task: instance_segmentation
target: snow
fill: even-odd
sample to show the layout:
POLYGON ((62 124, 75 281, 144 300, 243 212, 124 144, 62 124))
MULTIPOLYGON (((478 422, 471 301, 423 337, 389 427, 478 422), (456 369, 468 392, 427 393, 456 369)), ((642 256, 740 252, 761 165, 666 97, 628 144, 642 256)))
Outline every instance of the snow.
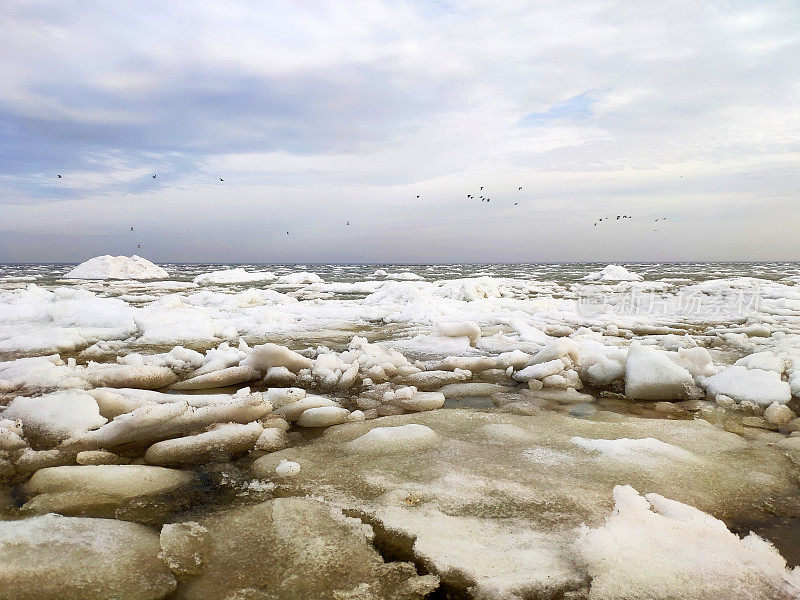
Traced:
POLYGON ((779 374, 772 370, 766 370, 741 366, 732 366, 701 382, 710 396, 725 395, 740 403, 745 402, 751 402, 758 405, 767 406, 774 403, 785 404, 791 399, 791 394, 789 384, 781 379, 779 374))
POLYGON ((595 528, 583 527, 574 545, 591 578, 590 600, 618 600, 636 598, 647 598, 653 600, 711 600, 717 598, 744 600, 759 598, 790 600, 800 596, 800 569, 788 571, 785 561, 771 544, 754 534, 741 538, 728 530, 723 522, 693 507, 653 493, 642 496, 632 487, 628 485, 614 487, 614 510, 602 526, 595 528))
POLYGON ((277 283, 287 285, 292 285, 292 286, 309 284, 322 283, 324 280, 317 274, 309 272, 298 272, 290 274, 282 275, 277 278, 277 283))
POLYGON ((248 272, 243 267, 214 271, 196 276, 192 282, 199 285, 216 284, 233 284, 248 283, 266 281, 271 281, 276 279, 276 275, 271 272, 248 272))
POLYGON ((623 461, 639 461, 646 462, 652 459, 659 460, 695 460, 694 454, 681 448, 654 438, 632 439, 625 438, 615 439, 589 439, 574 435, 571 440, 576 446, 601 454, 604 458, 623 461))
POLYGON ((641 275, 631 272, 621 265, 612 264, 606 266, 600 271, 591 273, 583 277, 582 280, 587 281, 600 281, 604 282, 611 281, 643 281, 644 279, 641 275))
POLYGON ((449 337, 465 337, 469 340, 471 347, 476 345, 481 336, 481 330, 479 325, 473 321, 466 321, 462 322, 439 323, 438 327, 439 334, 449 337))
POLYGON ((165 279, 169 277, 168 271, 141 257, 136 255, 130 257, 105 255, 92 258, 80 264, 67 273, 64 277, 75 279, 165 279))

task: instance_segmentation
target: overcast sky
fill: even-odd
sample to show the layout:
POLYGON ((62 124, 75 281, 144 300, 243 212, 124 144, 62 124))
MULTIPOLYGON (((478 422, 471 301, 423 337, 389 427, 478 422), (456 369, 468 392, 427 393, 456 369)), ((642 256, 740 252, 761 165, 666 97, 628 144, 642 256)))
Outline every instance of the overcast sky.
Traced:
POLYGON ((486 262, 800 259, 800 6, 799 2, 573 0, 569 2, 493 1, 197 1, 5 0, 0 15, 0 262, 77 262, 98 254, 139 254, 158 262, 486 262), (491 203, 465 197, 483 193, 491 203), (603 215, 613 220, 592 226, 603 215))

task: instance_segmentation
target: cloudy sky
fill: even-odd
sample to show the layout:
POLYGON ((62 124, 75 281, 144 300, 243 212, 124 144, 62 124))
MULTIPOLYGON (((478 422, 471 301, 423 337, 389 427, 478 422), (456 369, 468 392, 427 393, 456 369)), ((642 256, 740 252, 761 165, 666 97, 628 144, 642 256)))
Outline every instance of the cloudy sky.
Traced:
POLYGON ((605 1, 533 2, 526 0, 193 1, 5 0, 0 15, 0 262, 80 261, 98 254, 140 254, 158 262, 530 262, 542 261, 800 259, 800 2, 605 1), (634 218, 593 227, 596 218, 621 214, 634 218), (466 198, 482 186, 491 203, 466 198))

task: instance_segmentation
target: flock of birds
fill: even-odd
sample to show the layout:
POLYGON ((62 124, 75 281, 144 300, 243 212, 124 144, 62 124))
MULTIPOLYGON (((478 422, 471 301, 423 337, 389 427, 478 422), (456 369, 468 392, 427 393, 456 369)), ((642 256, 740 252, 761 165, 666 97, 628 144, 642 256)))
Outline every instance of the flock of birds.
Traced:
MULTIPOLYGON (((476 196, 472 194, 466 194, 467 199, 478 199, 482 202, 490 203, 492 199, 482 194, 476 196)), ((604 221, 611 221, 613 217, 602 217, 593 223, 593 226, 596 227, 604 221)), ((629 215, 616 215, 615 221, 624 220, 630 220, 634 218, 629 215)), ((653 222, 666 221, 667 217, 655 218, 653 222)), ((157 179, 157 172, 151 175, 152 179, 157 179)), ((346 226, 351 226, 351 221, 347 219, 346 226)), ((522 191, 523 187, 518 185, 518 191, 522 191)), ((223 177, 218 177, 220 182, 224 182, 223 177)), ((58 173, 57 178, 62 179, 62 175, 58 173)), ((480 186, 480 191, 483 191, 485 186, 480 186)), ((512 206, 517 206, 519 202, 514 202, 512 206)), ((420 199, 421 195, 417 193, 416 198, 420 199)), ((133 233, 134 229, 131 225, 130 229, 133 233)), ((290 235, 290 231, 286 231, 286 235, 290 235)), ((141 248, 141 244, 137 244, 137 248, 141 248)), ((658 229, 654 229, 653 231, 658 231, 658 229)))

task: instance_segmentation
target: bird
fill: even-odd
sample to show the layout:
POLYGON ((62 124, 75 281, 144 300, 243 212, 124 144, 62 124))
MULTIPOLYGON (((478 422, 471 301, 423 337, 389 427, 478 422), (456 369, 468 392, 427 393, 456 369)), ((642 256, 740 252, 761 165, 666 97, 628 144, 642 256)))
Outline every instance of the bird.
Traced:
POLYGON ((137 248, 141 248, 141 244, 137 244, 137 248))
POLYGON ((620 218, 619 214, 618 216, 617 214, 616 219, 619 220, 620 218))
POLYGON ((157 174, 154 174, 151 176, 154 180, 157 176, 157 174))
POLYGON ((480 186, 480 187, 481 192, 484 188, 484 186, 480 186))
POLYGON ((516 202, 514 202, 514 206, 517 206, 519 204, 516 202))
POLYGON ((347 226, 350 226, 350 221, 348 219, 347 223, 347 226))
POLYGON ((416 198, 420 198, 420 195, 416 195, 416 198))
POLYGON ((289 231, 288 232, 287 230, 286 235, 289 235, 289 231))
POLYGON ((58 173, 57 178, 61 179, 63 177, 61 176, 63 175, 59 174, 58 173))
POLYGON ((521 191, 522 190, 522 186, 519 186, 518 189, 519 190, 521 191))
POLYGON ((224 179, 220 177, 219 179, 221 182, 225 180, 224 179))
POLYGON ((130 228, 130 231, 134 231, 134 227, 132 225, 130 228))
POLYGON ((597 226, 597 222, 596 222, 592 225, 596 227, 597 226))

